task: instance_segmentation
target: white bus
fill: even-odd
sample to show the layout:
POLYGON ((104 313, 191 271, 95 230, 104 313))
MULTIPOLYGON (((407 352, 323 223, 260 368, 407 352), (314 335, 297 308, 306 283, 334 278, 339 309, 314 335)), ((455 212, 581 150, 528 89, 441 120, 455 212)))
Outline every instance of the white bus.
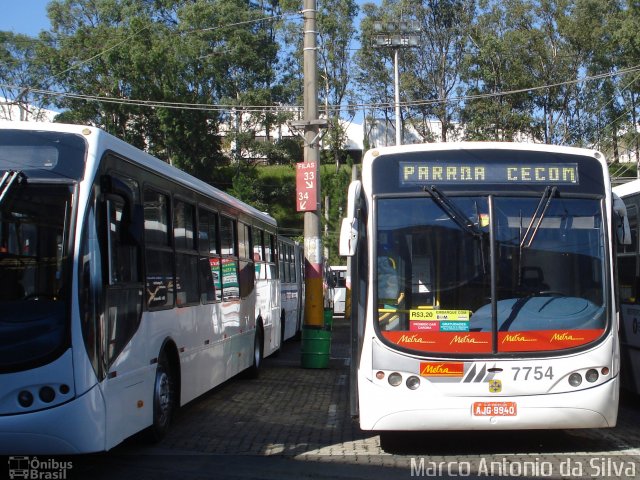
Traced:
POLYGON ((345 317, 346 299, 347 292, 346 285, 346 274, 347 266, 332 266, 330 267, 333 279, 333 312, 335 316, 341 317, 345 317))
POLYGON ((640 207, 640 180, 636 180, 614 187, 613 192, 621 198, 625 205, 627 216, 630 226, 630 244, 619 246, 617 255, 618 290, 619 294, 621 317, 620 339, 621 345, 621 385, 636 394, 640 394, 640 336, 638 325, 640 318, 640 261, 638 238, 638 214, 640 207))
POLYGON ((361 429, 381 431, 383 444, 393 437, 387 431, 420 430, 485 430, 612 427, 616 424, 618 405, 619 344, 611 242, 614 230, 611 190, 606 162, 600 152, 547 145, 496 143, 449 143, 380 148, 369 151, 362 162, 362 178, 349 186, 347 215, 341 229, 340 252, 351 257, 353 349, 352 415, 358 415, 361 429))
POLYGON ((280 347, 280 295, 277 278, 256 280, 255 263, 276 266, 277 223, 271 217, 96 128, 56 124, 0 123, 0 454, 59 454, 108 450, 136 432, 147 428, 158 439, 166 432, 175 409, 242 371, 256 375, 263 358, 280 347), (257 298, 257 292, 267 292, 269 298, 257 298), (262 282, 271 282, 270 288, 262 288, 262 282), (256 250, 262 258, 254 260, 256 250))
POLYGON ((304 293, 305 289, 304 274, 304 252, 301 244, 287 237, 278 236, 278 258, 281 295, 281 313, 280 317, 282 341, 297 337, 301 331, 304 314, 304 293))

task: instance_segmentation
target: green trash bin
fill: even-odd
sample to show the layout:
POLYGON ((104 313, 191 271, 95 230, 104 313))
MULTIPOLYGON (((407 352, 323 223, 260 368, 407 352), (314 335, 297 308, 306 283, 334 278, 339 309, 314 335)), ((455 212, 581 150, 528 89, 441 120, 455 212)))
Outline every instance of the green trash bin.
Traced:
POLYGON ((331 346, 331 331, 323 328, 304 327, 302 331, 301 351, 302 355, 302 368, 327 368, 329 365, 331 346))
POLYGON ((325 308, 324 311, 324 326, 325 330, 331 331, 332 330, 333 310, 334 309, 329 308, 325 308))

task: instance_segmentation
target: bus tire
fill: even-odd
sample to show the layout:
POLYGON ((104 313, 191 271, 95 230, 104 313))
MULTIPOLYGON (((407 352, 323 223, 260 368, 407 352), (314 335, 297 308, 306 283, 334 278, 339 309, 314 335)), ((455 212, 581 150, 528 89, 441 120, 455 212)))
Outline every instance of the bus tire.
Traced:
POLYGON ((402 452, 402 436, 400 433, 393 431, 385 431, 379 433, 380 439, 380 445, 381 449, 387 453, 396 454, 402 452))
POLYGON ((246 378, 258 378, 263 359, 263 353, 264 344, 263 337, 262 328, 261 324, 258 324, 255 331, 253 353, 253 362, 251 366, 246 370, 246 378))
POLYGON ((151 440, 155 442, 160 441, 167 433, 175 410, 176 402, 176 387, 175 376, 164 351, 159 357, 155 377, 153 395, 153 422, 150 431, 151 440))

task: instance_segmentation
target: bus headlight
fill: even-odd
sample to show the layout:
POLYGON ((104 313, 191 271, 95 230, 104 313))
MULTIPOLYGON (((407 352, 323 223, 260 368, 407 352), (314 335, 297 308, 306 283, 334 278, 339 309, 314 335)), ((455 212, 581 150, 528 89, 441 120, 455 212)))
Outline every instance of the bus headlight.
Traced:
POLYGON ((588 382, 593 383, 597 381, 599 376, 598 371, 595 369, 590 369, 585 373, 585 378, 588 382))
POLYGON ((568 380, 570 385, 574 387, 578 387, 582 382, 582 376, 578 373, 573 373, 569 376, 568 380))
POLYGON ((419 377, 415 376, 411 376, 407 379, 406 384, 406 386, 411 390, 416 390, 420 385, 420 381, 419 377))
POLYGON ((54 400, 56 395, 54 389, 49 386, 43 386, 39 391, 39 396, 41 400, 45 403, 50 403, 54 400))
POLYGON ((32 394, 32 393, 27 390, 22 390, 18 395, 18 402, 22 407, 26 408, 30 407, 33 403, 34 398, 32 394))
POLYGON ((388 381, 390 385, 395 387, 399 386, 402 382, 402 377, 400 373, 396 372, 392 373, 388 376, 388 381))

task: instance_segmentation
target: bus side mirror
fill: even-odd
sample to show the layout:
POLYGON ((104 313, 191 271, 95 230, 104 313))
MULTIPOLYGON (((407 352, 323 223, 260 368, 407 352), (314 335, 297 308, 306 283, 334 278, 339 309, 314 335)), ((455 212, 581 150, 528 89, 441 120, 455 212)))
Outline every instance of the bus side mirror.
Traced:
POLYGON ((349 186, 347 197, 347 208, 346 217, 342 221, 340 233, 339 252, 341 256, 351 257, 355 255, 356 251, 356 247, 359 239, 359 223, 357 211, 357 206, 360 202, 362 187, 362 183, 358 180, 353 180, 349 186))
POLYGON ((351 257, 355 255, 356 251, 356 246, 358 242, 359 230, 359 224, 357 218, 344 218, 341 225, 339 249, 339 255, 344 256, 351 257))
POLYGON ((614 218, 617 222, 615 226, 618 244, 625 245, 631 245, 632 242, 630 226, 628 219, 626 206, 621 198, 614 194, 613 195, 613 202, 614 218))

